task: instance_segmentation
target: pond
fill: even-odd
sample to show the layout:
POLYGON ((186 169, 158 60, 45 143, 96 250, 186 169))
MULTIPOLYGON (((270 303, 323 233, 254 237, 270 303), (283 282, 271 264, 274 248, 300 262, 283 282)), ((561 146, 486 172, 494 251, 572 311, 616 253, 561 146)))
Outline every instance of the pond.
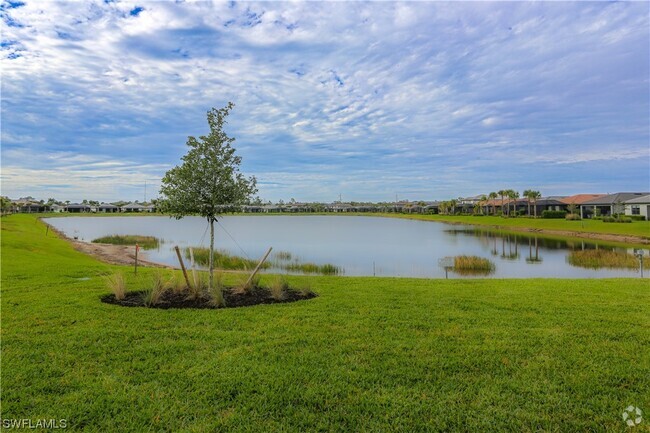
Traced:
MULTIPOLYGON (((436 222, 361 216, 269 216, 234 215, 222 217, 215 226, 215 247, 230 254, 257 260, 272 246, 271 262, 275 264, 265 272, 288 272, 279 267, 283 258, 294 262, 336 265, 343 275, 444 278, 446 271, 441 265, 445 258, 463 255, 483 257, 493 263, 493 270, 487 275, 464 275, 448 269, 449 278, 483 277, 500 278, 585 278, 640 277, 639 269, 619 268, 587 268, 569 264, 569 256, 585 250, 611 250, 619 254, 632 256, 633 248, 612 248, 581 240, 566 241, 525 234, 501 234, 474 226, 454 225, 436 222)), ((99 237, 111 235, 138 235, 153 236, 160 239, 159 247, 146 251, 147 260, 179 266, 173 247, 208 247, 210 235, 207 221, 199 217, 189 217, 179 220, 161 216, 77 217, 47 218, 47 222, 70 237, 89 242, 99 237)), ((646 267, 650 267, 650 250, 644 250, 646 267)), ((650 273, 645 269, 644 278, 650 273)))

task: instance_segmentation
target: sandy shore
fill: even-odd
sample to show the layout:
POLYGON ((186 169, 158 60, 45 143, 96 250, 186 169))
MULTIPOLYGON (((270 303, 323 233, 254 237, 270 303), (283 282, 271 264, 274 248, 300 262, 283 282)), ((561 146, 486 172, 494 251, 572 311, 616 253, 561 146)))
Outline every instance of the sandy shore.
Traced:
MULTIPOLYGON (((135 247, 131 246, 107 244, 83 242, 66 238, 76 250, 93 256, 106 263, 121 265, 129 265, 133 266, 135 263, 135 247)), ((138 266, 155 267, 173 269, 173 267, 167 265, 149 261, 145 252, 141 249, 138 253, 138 266)))

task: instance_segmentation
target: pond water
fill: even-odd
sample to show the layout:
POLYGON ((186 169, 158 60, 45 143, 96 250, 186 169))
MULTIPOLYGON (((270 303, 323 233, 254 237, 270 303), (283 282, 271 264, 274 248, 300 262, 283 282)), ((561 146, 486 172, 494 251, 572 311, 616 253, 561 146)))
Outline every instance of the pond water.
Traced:
MULTIPOLYGON (((293 260, 318 264, 332 264, 340 268, 345 276, 384 276, 445 278, 445 270, 440 264, 441 258, 462 255, 479 256, 490 260, 495 266, 490 278, 531 278, 535 277, 576 278, 640 277, 639 269, 588 269, 568 264, 568 256, 573 251, 596 249, 609 249, 632 254, 633 248, 612 248, 581 240, 565 241, 530 235, 505 235, 473 226, 453 225, 436 222, 361 216, 270 216, 235 215, 222 217, 215 226, 215 248, 226 251, 231 254, 258 260, 269 247, 273 247, 272 259, 277 252, 289 252, 293 260)), ((120 217, 77 217, 49 218, 45 221, 69 236, 88 242, 106 235, 144 235, 158 237, 161 242, 157 249, 146 251, 148 260, 178 266, 177 257, 172 247, 208 247, 210 236, 207 220, 199 217, 188 217, 178 220, 160 216, 120 217)), ((650 250, 644 250, 646 267, 650 267, 650 250)), ((450 270, 448 278, 467 278, 450 270)), ((277 272, 279 268, 271 268, 266 272, 277 272)), ((650 271, 644 269, 644 277, 648 277, 650 271)))

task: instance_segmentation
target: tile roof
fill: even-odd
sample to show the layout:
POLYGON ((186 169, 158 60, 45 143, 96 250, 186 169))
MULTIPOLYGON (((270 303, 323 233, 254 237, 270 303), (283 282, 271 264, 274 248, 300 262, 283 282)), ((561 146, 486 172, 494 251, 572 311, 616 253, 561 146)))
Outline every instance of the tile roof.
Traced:
POLYGON ((629 204, 643 204, 650 203, 650 194, 628 200, 624 203, 629 204))
POLYGON ((601 197, 605 196, 607 194, 579 194, 566 197, 560 200, 566 204, 581 204, 587 201, 595 199, 601 197))
POLYGON ((629 200, 637 198, 650 194, 649 192, 618 192, 620 193, 611 194, 583 202, 582 205, 612 205, 618 203, 624 203, 629 200))

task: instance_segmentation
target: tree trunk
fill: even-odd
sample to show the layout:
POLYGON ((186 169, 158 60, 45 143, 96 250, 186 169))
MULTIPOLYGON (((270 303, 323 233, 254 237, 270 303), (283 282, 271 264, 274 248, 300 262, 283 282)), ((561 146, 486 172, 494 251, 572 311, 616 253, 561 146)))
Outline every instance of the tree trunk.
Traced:
POLYGON ((214 226, 215 218, 211 217, 210 220, 210 242, 209 265, 209 291, 214 298, 213 300, 216 305, 221 306, 225 304, 224 302, 223 295, 221 291, 221 287, 215 288, 214 285, 214 278, 213 274, 214 270, 214 226))
POLYGON ((209 264, 209 289, 213 289, 213 279, 214 259, 213 257, 214 253, 214 219, 209 217, 210 225, 210 241, 209 264))

